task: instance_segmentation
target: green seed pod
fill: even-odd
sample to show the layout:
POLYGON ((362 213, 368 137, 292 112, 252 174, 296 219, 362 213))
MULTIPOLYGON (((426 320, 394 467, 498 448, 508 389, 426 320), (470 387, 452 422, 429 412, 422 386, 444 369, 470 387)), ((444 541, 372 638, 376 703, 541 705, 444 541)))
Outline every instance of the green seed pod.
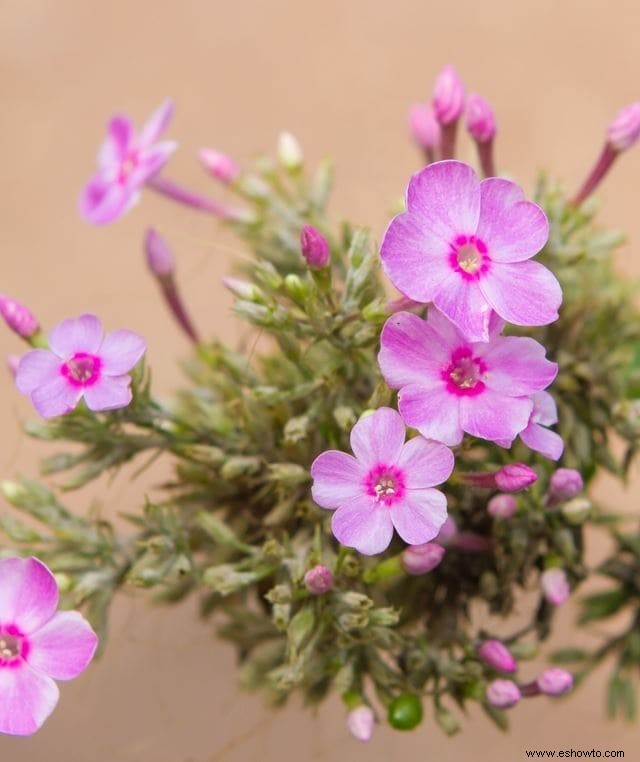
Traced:
POLYGON ((394 729, 401 730, 411 730, 418 726, 421 722, 423 717, 423 710, 420 698, 414 694, 408 693, 404 693, 393 699, 388 708, 388 722, 394 729))

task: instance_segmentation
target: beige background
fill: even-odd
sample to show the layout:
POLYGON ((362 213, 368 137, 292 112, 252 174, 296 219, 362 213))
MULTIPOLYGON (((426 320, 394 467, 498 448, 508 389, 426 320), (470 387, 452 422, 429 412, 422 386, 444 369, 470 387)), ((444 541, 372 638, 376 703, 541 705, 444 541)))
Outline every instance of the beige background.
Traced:
MULTIPOLYGON (((240 333, 219 282, 239 246, 206 218, 189 214, 147 194, 141 206, 121 222, 103 229, 89 228, 77 218, 74 200, 92 168, 105 121, 114 110, 129 112, 139 123, 166 94, 175 97, 179 110, 171 132, 183 148, 171 163, 171 175, 200 189, 217 192, 194 161, 194 151, 203 144, 225 149, 243 163, 273 146, 277 132, 286 127, 299 136, 311 163, 326 154, 334 155, 338 170, 333 215, 372 225, 378 235, 387 221, 389 205, 420 161, 405 136, 405 113, 410 101, 427 98, 434 75, 443 63, 454 62, 471 88, 484 93, 495 106, 500 126, 498 163, 528 186, 542 167, 548 167, 574 189, 594 158, 607 121, 621 105, 638 98, 638 7, 636 2, 581 0, 419 2, 403 0, 246 1, 5 0, 0 7, 2 117, 1 121, 0 290, 30 303, 46 326, 87 309, 99 313, 108 327, 128 326, 147 336, 158 395, 168 395, 181 379, 175 361, 189 349, 167 317, 141 261, 140 242, 143 230, 151 221, 172 240, 179 256, 181 283, 202 329, 232 340, 240 333)), ((338 702, 323 706, 315 717, 296 706, 275 715, 263 707, 261 697, 238 694, 232 649, 216 643, 209 627, 196 620, 194 604, 170 611, 154 609, 141 597, 123 597, 114 613, 111 641, 103 658, 79 680, 63 687, 61 705, 38 737, 25 740, 0 738, 0 758, 12 762, 180 762, 314 760, 452 759, 499 762, 524 759, 525 748, 623 750, 630 760, 640 752, 637 727, 609 724, 603 719, 602 673, 568 703, 532 699, 513 713, 513 733, 504 737, 473 714, 463 735, 448 741, 429 719, 419 731, 405 736, 380 727, 374 743, 364 747, 348 738, 338 702)), ((52 451, 19 435, 18 423, 32 413, 0 371, 0 475, 35 472, 37 458, 52 451)), ((624 157, 603 190, 603 223, 626 228, 638 251, 640 149, 624 157)), ((161 468, 132 485, 120 478, 107 493, 95 486, 71 501, 80 510, 99 499, 109 514, 130 510, 161 476, 161 468)), ((631 246, 624 248, 619 265, 628 274, 640 274, 640 263, 631 246)), ((606 483, 601 489, 617 504, 635 509, 634 497, 606 483)), ((20 351, 18 339, 0 331, 0 354, 20 351)), ((563 611, 559 644, 572 623, 572 611, 563 611)), ((466 144, 461 158, 473 158, 466 144)))

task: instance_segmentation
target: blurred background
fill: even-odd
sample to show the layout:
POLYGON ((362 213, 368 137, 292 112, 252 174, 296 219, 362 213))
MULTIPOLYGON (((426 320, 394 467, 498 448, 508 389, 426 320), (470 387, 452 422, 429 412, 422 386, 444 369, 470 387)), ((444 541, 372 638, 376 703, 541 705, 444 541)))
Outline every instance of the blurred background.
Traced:
MULTIPOLYGON (((492 101, 499 123, 497 165, 529 188, 542 168, 563 179, 568 190, 576 189, 600 149, 605 126, 620 106, 639 98, 638 3, 633 1, 539 0, 535 3, 460 0, 451 4, 401 0, 325 0, 321 4, 291 0, 110 0, 3 0, 0 51, 1 120, 0 290, 30 304, 45 327, 88 310, 99 314, 108 328, 128 327, 146 336, 157 396, 169 396, 182 379, 177 360, 187 356, 189 347, 168 316, 142 261, 141 240, 151 222, 172 242, 179 260, 179 279, 200 329, 233 342, 242 334, 220 280, 241 248, 211 220, 147 195, 125 219, 105 228, 90 228, 76 215, 76 197, 92 170, 107 118, 117 110, 130 114, 138 125, 167 94, 176 99, 177 115, 168 135, 181 142, 166 174, 199 190, 216 194, 217 188, 196 163, 195 151, 205 145, 225 150, 243 164, 274 148, 279 131, 289 129, 299 138, 311 166, 326 154, 334 157, 337 169, 332 217, 370 225, 379 236, 420 157, 405 135, 408 104, 429 99, 434 76, 445 62, 454 64, 469 86, 492 101)), ((63 686, 60 705, 40 734, 30 739, 0 738, 0 758, 13 762, 230 762, 302 760, 462 759, 497 762, 524 759, 526 749, 624 750, 627 760, 640 752, 639 728, 606 722, 602 671, 568 701, 530 700, 512 713, 512 732, 504 735, 473 713, 460 736, 447 740, 429 718, 419 730, 404 736, 381 726, 367 747, 348 737, 340 703, 327 703, 314 715, 295 704, 277 713, 265 707, 261 698, 238 692, 233 650, 216 641, 212 627, 197 620, 195 600, 173 610, 154 608, 143 594, 127 594, 115 606, 110 641, 103 658, 74 683, 63 686)), ((601 191, 603 225, 625 229, 630 236, 618 262, 621 273, 640 275, 638 195, 640 149, 620 159, 601 191)), ((38 458, 53 452, 47 445, 27 440, 19 425, 33 413, 6 373, 0 372, 0 477, 36 473, 38 458)), ((125 477, 90 487, 68 501, 80 512, 99 502, 107 517, 133 510, 165 475, 161 465, 131 484, 125 477)), ((636 509, 638 491, 603 478, 598 492, 617 508, 636 509)), ((574 614, 569 606, 562 613, 554 645, 567 644, 574 614)), ((0 330, 0 355, 24 351, 17 338, 0 330)), ((473 161, 472 146, 464 140, 459 157, 473 161)), ((592 540, 589 555, 597 560, 603 550, 592 540)))

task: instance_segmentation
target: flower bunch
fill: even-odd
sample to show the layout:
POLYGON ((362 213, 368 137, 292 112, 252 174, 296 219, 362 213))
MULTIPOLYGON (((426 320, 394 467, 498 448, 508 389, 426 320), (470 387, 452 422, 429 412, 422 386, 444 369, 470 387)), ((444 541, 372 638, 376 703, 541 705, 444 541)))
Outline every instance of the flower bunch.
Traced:
POLYGON ((591 195, 619 155, 638 139, 640 120, 636 103, 612 122, 596 165, 573 198, 543 178, 530 200, 517 184, 496 175, 496 120, 492 106, 479 95, 468 95, 454 68, 446 67, 436 80, 432 102, 412 107, 408 124, 427 161, 408 182, 405 210, 392 219, 378 248, 366 228, 330 226, 326 213, 332 174, 328 160, 309 172, 299 142, 287 132, 280 137, 275 155, 246 168, 215 147, 197 153, 216 190, 213 198, 185 188, 165 175, 175 143, 161 140, 173 113, 167 100, 138 133, 125 116, 111 119, 96 172, 81 195, 80 214, 90 224, 114 222, 150 191, 231 227, 253 256, 222 283, 235 297, 235 314, 272 338, 272 350, 254 359, 202 335, 177 278, 179 258, 160 228, 141 233, 141 253, 172 318, 194 347, 184 387, 170 402, 155 399, 144 363, 146 342, 131 329, 106 333, 93 313, 63 320, 47 333, 27 306, 0 296, 0 314, 29 350, 9 363, 17 383, 44 421, 27 424, 31 436, 72 446, 45 459, 42 472, 72 490, 126 464, 163 456, 175 471, 131 517, 129 533, 68 510, 51 486, 32 480, 3 481, 0 493, 27 521, 3 509, 0 527, 10 542, 0 552, 0 732, 27 734, 38 729, 58 699, 53 679, 75 678, 91 659, 97 638, 79 613, 56 612, 58 585, 63 609, 81 608, 102 640, 113 596, 128 585, 152 589, 168 604, 198 594, 205 619, 215 613, 220 636, 235 644, 241 659, 240 682, 281 704, 295 690, 313 704, 335 691, 345 703, 347 728, 356 739, 369 741, 381 716, 400 731, 415 728, 427 713, 449 734, 460 729, 460 709, 475 702, 503 728, 507 710, 526 697, 563 695, 573 686, 574 676, 563 668, 527 666, 551 631, 555 612, 589 574, 604 574, 611 589, 584 599, 583 624, 629 609, 632 624, 592 653, 569 648, 551 656, 583 678, 602 658, 616 654, 608 705, 632 715, 631 673, 639 666, 640 542, 637 531, 587 497, 589 482, 602 468, 624 478, 640 442, 640 326, 633 287, 616 275, 611 260, 620 236, 598 229, 591 195), (616 550, 598 569, 589 569, 583 553, 584 533, 614 525, 616 550), (454 158, 462 120, 477 148, 479 172, 454 158), (528 607, 529 621, 515 629, 509 616, 528 607), (614 431, 626 451, 610 445, 614 431))

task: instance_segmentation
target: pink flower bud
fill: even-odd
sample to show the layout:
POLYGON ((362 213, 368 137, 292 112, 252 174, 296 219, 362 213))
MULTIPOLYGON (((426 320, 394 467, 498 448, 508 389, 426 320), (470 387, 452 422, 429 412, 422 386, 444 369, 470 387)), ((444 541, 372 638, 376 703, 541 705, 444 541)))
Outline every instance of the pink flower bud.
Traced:
POLYGON ((446 65, 436 77, 433 96, 433 106, 436 117, 441 124, 446 125, 458 120, 463 113, 464 105, 464 85, 456 71, 452 66, 446 65))
POLYGON ((536 481, 538 477, 536 472, 531 468, 524 464, 517 463, 504 466, 497 471, 495 475, 495 483, 497 488, 505 492, 517 492, 524 489, 536 481))
POLYGON ((466 114, 466 123, 468 131, 475 141, 479 143, 486 143, 491 141, 495 137, 496 131, 496 123, 493 110, 489 103, 480 95, 473 93, 467 97, 466 114))
POLYGON ((568 500, 576 496, 583 490, 584 484, 581 475, 577 470, 568 468, 560 468, 555 471, 550 479, 547 498, 548 505, 551 505, 568 500))
POLYGON ((573 676, 568 672, 559 668, 551 668, 544 671, 536 680, 537 685, 541 693, 551 696, 560 696, 570 691, 573 686, 573 676))
POLYGON ((145 238, 144 246, 148 268, 154 275, 162 278, 172 275, 175 267, 175 263, 173 255, 165 239, 152 228, 148 228, 145 238))
POLYGON ((308 591, 314 595, 321 595, 329 591, 333 586, 333 575, 330 569, 323 565, 318 564, 304 574, 304 582, 308 591))
POLYGON ((546 570, 541 575, 540 582, 543 593, 548 602, 555 606, 561 605, 566 601, 570 594, 570 588, 565 571, 557 566, 546 570))
POLYGON ((234 182, 241 173, 241 167, 229 156, 221 152, 208 148, 202 148, 198 153, 199 158, 204 167, 218 180, 225 184, 230 184, 234 182))
POLYGON ((441 138, 441 130, 440 125, 435 116, 434 110, 431 106, 423 104, 415 104, 410 108, 409 115, 409 127, 411 135, 418 145, 427 151, 432 152, 438 148, 441 138))
POLYGON ((317 229, 310 225, 304 225, 300 234, 300 242, 302 254, 310 268, 319 269, 324 268, 328 264, 330 255, 328 243, 326 239, 317 229))
POLYGON ((429 542, 424 544, 409 546, 403 551, 401 558, 402 566, 407 573, 413 575, 419 575, 430 572, 438 566, 445 554, 445 548, 434 542, 429 542))
POLYGON ((365 705, 360 705, 350 711, 347 717, 347 726, 352 736, 356 739, 365 742, 370 740, 373 734, 375 719, 374 713, 372 709, 365 705))
POLYGON ((452 543, 455 539, 458 533, 458 529, 455 521, 451 515, 448 515, 445 521, 441 527, 435 539, 441 545, 446 546, 452 543))
POLYGON ((510 494, 500 493, 493 496, 488 502, 487 507, 488 513, 496 518, 507 519, 511 518, 517 512, 517 500, 510 494))
POLYGON ((489 704, 494 707, 500 709, 510 708, 519 702, 521 698, 521 692, 517 685, 511 680, 497 679, 490 683, 487 687, 485 696, 489 704))
POLYGON ((5 321, 8 327, 23 339, 30 340, 39 330, 39 325, 37 320, 30 310, 26 306, 11 298, 0 294, 0 314, 5 321))
POLYGON ((607 130, 607 140, 609 144, 615 151, 620 152, 629 148, 637 141, 640 136, 640 101, 630 104, 621 109, 610 124, 607 130))
POLYGON ((6 361, 7 367, 12 377, 15 378, 17 370, 21 357, 16 355, 11 354, 6 357, 6 361))
POLYGON ((518 667, 517 662, 504 644, 498 640, 492 639, 483 642, 478 649, 478 655, 487 665, 498 671, 508 673, 516 672, 518 667))

